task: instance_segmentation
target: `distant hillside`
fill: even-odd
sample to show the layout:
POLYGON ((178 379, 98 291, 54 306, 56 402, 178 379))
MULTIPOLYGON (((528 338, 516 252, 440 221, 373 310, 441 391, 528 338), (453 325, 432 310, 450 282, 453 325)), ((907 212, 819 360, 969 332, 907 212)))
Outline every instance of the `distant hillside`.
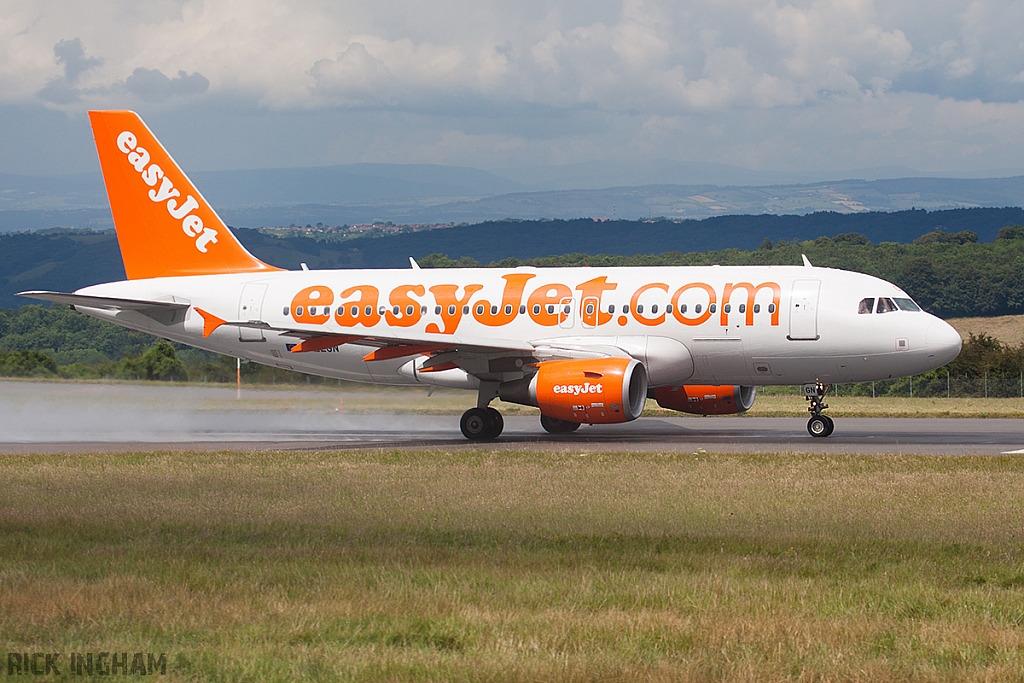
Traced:
POLYGON ((765 240, 801 240, 847 233, 858 233, 877 243, 885 241, 907 243, 936 228, 947 232, 974 231, 982 241, 992 241, 1004 225, 1024 224, 1024 208, 1006 209, 971 209, 930 212, 919 210, 890 213, 842 214, 822 212, 803 216, 723 216, 703 220, 638 222, 634 221, 596 222, 592 220, 494 222, 400 235, 371 240, 336 258, 333 267, 406 267, 409 257, 439 252, 454 258, 466 256, 485 263, 511 257, 521 259, 576 252, 627 255, 671 252, 703 252, 729 248, 755 249, 765 240))
MULTIPOLYGON (((683 219, 762 214, 780 216, 830 212, 846 214, 923 209, 931 211, 959 208, 1024 206, 1024 176, 980 179, 914 178, 833 181, 804 184, 747 186, 661 183, 603 188, 537 190, 477 169, 422 165, 357 164, 337 167, 193 173, 193 180, 229 225, 244 227, 267 227, 323 223, 335 226, 387 221, 398 223, 479 223, 483 221, 600 218, 632 220, 656 217, 683 219)), ((100 229, 112 226, 99 174, 53 178, 0 175, 0 232, 64 226, 100 229)))
MULTIPOLYGON (((801 250, 814 255, 816 264, 850 268, 879 275, 900 284, 936 312, 946 315, 992 315, 1024 312, 1024 277, 1018 269, 1024 254, 1024 240, 994 240, 1003 226, 1024 224, 1024 208, 853 214, 818 213, 806 216, 727 216, 699 221, 503 221, 383 237, 331 242, 304 237, 273 237, 254 230, 237 229, 238 238, 258 257, 275 265, 295 270, 304 262, 312 269, 366 267, 407 268, 409 255, 421 259, 434 253, 485 264, 510 259, 516 262, 568 254, 577 255, 549 263, 683 264, 688 263, 799 263, 801 250), (973 237, 928 245, 900 246, 936 229, 948 234, 969 231, 990 244, 973 244, 973 237), (778 243, 820 239, 795 245, 778 243)), ((0 235, 0 307, 18 307, 26 302, 12 295, 26 289, 70 290, 125 277, 114 233, 48 232, 0 235)))

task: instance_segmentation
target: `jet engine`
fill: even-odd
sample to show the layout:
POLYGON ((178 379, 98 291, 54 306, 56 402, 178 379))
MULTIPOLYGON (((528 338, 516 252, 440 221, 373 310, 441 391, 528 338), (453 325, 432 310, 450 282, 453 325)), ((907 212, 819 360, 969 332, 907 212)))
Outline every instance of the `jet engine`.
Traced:
POLYGON ((652 391, 652 396, 662 408, 698 415, 720 415, 741 413, 750 409, 756 397, 757 387, 734 385, 685 385, 656 387, 652 391))
POLYGON ((642 413, 647 397, 647 375, 643 365, 632 358, 597 358, 589 359, 547 361, 540 364, 537 373, 526 379, 504 383, 498 388, 501 400, 539 407, 543 415, 572 423, 603 424, 624 422, 636 419, 642 413))

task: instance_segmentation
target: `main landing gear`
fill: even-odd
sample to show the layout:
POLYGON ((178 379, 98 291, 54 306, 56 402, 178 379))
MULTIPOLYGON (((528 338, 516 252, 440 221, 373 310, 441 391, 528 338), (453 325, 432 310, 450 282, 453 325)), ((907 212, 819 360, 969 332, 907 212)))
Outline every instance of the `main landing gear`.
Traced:
POLYGON ((487 441, 496 439, 501 433, 504 425, 502 416, 498 410, 490 407, 476 407, 468 410, 463 414, 460 423, 461 430, 465 437, 472 441, 487 441))
POLYGON ((818 382, 812 385, 804 385, 805 399, 811 403, 807 410, 812 414, 807 424, 807 429, 812 437, 828 437, 834 430, 834 423, 832 419, 821 412, 829 407, 823 400, 830 386, 818 382))
POLYGON ((575 431, 580 427, 580 423, 576 422, 558 419, 542 414, 540 418, 541 425, 548 433, 555 434, 567 434, 575 431))

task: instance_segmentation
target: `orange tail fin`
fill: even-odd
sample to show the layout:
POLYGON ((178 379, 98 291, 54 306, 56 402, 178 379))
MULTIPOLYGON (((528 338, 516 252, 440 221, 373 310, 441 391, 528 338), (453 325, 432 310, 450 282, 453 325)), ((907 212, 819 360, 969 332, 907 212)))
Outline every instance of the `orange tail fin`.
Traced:
POLYGON ((278 269, 257 259, 242 246, 134 111, 90 111, 89 114, 126 273, 129 279, 207 274, 274 271, 278 269))

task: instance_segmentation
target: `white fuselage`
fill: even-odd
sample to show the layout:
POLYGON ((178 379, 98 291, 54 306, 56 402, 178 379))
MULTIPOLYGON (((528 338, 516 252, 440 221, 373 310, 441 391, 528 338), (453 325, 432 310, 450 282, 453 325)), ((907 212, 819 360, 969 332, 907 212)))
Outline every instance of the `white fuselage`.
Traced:
MULTIPOLYGON (((372 348, 352 341, 324 351, 291 353, 298 339, 275 331, 224 325, 205 338, 198 307, 228 321, 255 321, 312 334, 361 335, 472 349, 502 348, 534 359, 552 348, 586 357, 589 349, 631 349, 653 338, 684 346, 692 361, 689 377, 673 376, 671 383, 769 385, 871 381, 922 373, 951 361, 960 350, 960 337, 947 323, 925 312, 900 310, 884 313, 857 313, 863 298, 907 297, 897 286, 872 276, 828 268, 781 266, 562 268, 292 271, 157 278, 108 283, 81 289, 77 293, 128 299, 178 301, 193 306, 178 320, 165 324, 133 311, 116 312, 78 307, 85 313, 170 340, 272 366, 346 380, 392 384, 428 383, 473 388, 477 381, 460 370, 421 374, 410 369, 410 357, 364 362, 372 348)), ((496 379, 515 379, 515 366, 503 375, 496 379)))

